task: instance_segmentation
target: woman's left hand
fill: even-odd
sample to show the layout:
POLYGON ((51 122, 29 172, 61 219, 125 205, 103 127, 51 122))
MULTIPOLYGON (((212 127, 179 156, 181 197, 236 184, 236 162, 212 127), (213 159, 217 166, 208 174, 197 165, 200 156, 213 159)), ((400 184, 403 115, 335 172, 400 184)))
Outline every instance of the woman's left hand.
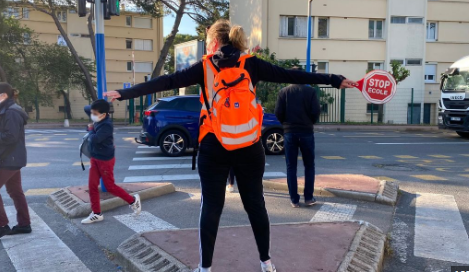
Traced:
POLYGON ((109 97, 107 98, 111 98, 111 102, 112 102, 121 97, 120 93, 116 91, 107 91, 109 92, 106 92, 102 95, 109 97))
POLYGON ((344 79, 341 84, 340 89, 347 88, 353 88, 357 86, 357 82, 347 79, 344 79))

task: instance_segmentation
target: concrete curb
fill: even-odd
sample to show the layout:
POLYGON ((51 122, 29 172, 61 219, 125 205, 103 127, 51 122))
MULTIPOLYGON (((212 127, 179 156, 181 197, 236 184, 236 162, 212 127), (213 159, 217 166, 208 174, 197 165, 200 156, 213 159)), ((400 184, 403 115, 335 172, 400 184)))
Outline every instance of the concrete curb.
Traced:
MULTIPOLYGON (((138 233, 125 240, 117 249, 116 261, 123 267, 125 271, 132 272, 145 272, 149 271, 158 272, 191 272, 191 269, 143 237, 144 233, 138 233)), ((349 249, 339 267, 337 272, 356 272, 360 271, 375 272, 381 271, 384 255, 384 246, 386 238, 383 232, 377 227, 367 222, 361 221, 336 221, 327 223, 336 223, 353 222, 359 224, 360 227, 350 245, 349 249)), ((320 224, 326 222, 316 222, 312 223, 296 223, 272 224, 272 226, 279 225, 312 224, 320 224)), ((244 227, 242 226, 232 226, 235 227, 244 227)))
MULTIPOLYGON (((382 204, 394 206, 397 201, 399 187, 397 183, 383 180, 384 181, 380 181, 380 190, 376 194, 363 192, 342 190, 338 189, 328 188, 314 187, 316 196, 334 197, 339 197, 360 200, 364 201, 381 203, 382 204)), ((268 180, 264 180, 263 183, 265 188, 276 190, 288 191, 288 184, 286 183, 273 182, 268 180)), ((298 185, 298 190, 303 191, 305 186, 298 185)))
POLYGON ((397 126, 367 125, 323 125, 324 126, 319 125, 315 125, 314 130, 317 132, 322 132, 345 131, 414 131, 412 132, 419 131, 437 131, 439 130, 437 126, 401 126, 395 125, 397 126))
POLYGON ((336 272, 351 272, 358 271, 377 272, 381 271, 384 257, 384 248, 386 237, 380 229, 373 225, 367 222, 361 222, 361 226, 356 235, 349 249, 349 251, 336 272))
MULTIPOLYGON (((73 218, 84 217, 91 213, 91 207, 90 203, 86 203, 71 193, 66 187, 59 190, 49 195, 47 202, 48 204, 66 217, 73 218)), ((143 200, 168 194, 176 191, 174 185, 169 183, 156 187, 152 187, 138 192, 142 201, 143 200)), ((101 208, 102 212, 111 210, 121 206, 128 205, 128 203, 118 197, 114 197, 109 199, 101 201, 101 208)))

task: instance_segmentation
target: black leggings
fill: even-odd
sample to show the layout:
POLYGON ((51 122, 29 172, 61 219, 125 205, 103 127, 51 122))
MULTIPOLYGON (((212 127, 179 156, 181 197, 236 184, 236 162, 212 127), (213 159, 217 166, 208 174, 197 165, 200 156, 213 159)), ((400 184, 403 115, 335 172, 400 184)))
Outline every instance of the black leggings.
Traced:
POLYGON ((263 193, 263 186, 262 182, 265 165, 265 152, 262 144, 258 142, 248 147, 232 151, 226 151, 213 134, 209 133, 201 142, 198 160, 198 168, 201 181, 202 193, 199 240, 200 240, 200 249, 201 267, 206 268, 211 267, 217 233, 225 199, 225 191, 226 179, 232 166, 237 180, 239 192, 245 209, 247 213, 253 230, 261 261, 266 261, 270 259, 270 223, 265 204, 263 193))

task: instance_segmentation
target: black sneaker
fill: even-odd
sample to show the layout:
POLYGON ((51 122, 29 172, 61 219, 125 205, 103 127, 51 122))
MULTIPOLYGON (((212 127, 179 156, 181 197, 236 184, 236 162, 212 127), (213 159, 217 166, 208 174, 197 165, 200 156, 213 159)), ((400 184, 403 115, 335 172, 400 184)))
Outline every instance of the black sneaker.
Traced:
POLYGON ((316 204, 316 198, 315 200, 314 196, 312 200, 309 200, 305 201, 305 205, 308 206, 314 206, 312 205, 316 204))
POLYGON ((7 224, 6 226, 0 227, 0 237, 2 237, 6 235, 10 234, 11 230, 9 226, 7 224))
POLYGON ((31 226, 29 225, 27 226, 21 226, 23 227, 15 226, 13 227, 10 232, 9 235, 23 234, 27 234, 32 232, 31 226))

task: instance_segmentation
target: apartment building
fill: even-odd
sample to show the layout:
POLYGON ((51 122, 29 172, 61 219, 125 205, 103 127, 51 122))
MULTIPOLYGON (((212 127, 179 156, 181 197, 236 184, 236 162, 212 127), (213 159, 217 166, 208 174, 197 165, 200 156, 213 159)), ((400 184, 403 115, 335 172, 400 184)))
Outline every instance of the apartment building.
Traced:
MULTIPOLYGON (((132 52, 134 52, 135 70, 135 83, 143 82, 145 76, 151 73, 158 59, 163 43, 163 18, 152 18, 136 12, 126 11, 123 6, 120 16, 113 16, 111 20, 105 20, 105 42, 107 89, 113 90, 122 88, 125 82, 134 83, 133 62, 132 52)), ((34 31, 40 41, 66 46, 65 41, 59 33, 56 26, 49 15, 24 7, 10 7, 5 11, 19 19, 21 23, 34 31)), ((73 44, 81 57, 95 60, 87 26, 87 18, 80 18, 75 10, 59 12, 58 17, 73 44)), ((70 99, 73 118, 87 118, 82 108, 90 102, 83 98, 81 90, 68 90, 70 99)), ((40 107, 40 119, 59 119, 64 117, 64 98, 56 98, 52 107, 40 107)), ((114 101, 114 118, 125 118, 127 102, 114 101)), ((35 111, 29 112, 30 118, 35 118, 35 111)))
MULTIPOLYGON (((368 70, 375 69, 391 70, 390 62, 397 59, 411 73, 410 77, 399 84, 397 93, 393 100, 384 106, 384 122, 393 123, 427 123, 436 124, 437 118, 440 76, 453 62, 464 56, 469 55, 469 18, 466 13, 469 8, 469 0, 454 0, 450 1, 426 0, 313 0, 312 5, 312 17, 313 21, 311 62, 317 66, 317 72, 341 74, 351 79, 360 80, 368 70)), ((233 0, 230 4, 230 17, 233 23, 242 25, 248 34, 250 49, 259 46, 263 48, 267 47, 281 59, 297 58, 305 65, 306 47, 308 0, 233 0)), ((370 120, 372 106, 377 119, 377 106, 368 104, 359 91, 354 89, 346 91, 345 121, 361 122, 370 120)))

